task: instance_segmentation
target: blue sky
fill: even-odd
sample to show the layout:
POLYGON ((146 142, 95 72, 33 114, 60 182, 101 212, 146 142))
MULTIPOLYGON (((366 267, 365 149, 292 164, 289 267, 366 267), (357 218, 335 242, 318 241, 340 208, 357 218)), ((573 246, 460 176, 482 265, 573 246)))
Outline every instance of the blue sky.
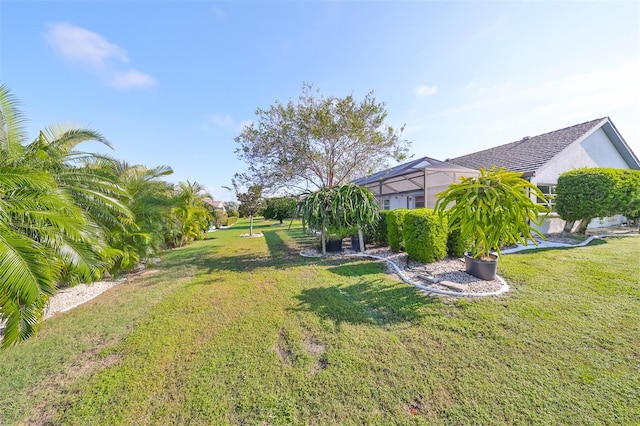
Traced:
MULTIPOLYGON (((406 126, 402 137, 412 141, 411 154, 445 159, 609 115, 637 156, 640 150, 640 2, 291 2, 133 1, 4 1, 0 2, 0 81, 11 89, 27 116, 30 139, 40 129, 56 123, 71 123, 100 130, 115 146, 113 155, 128 162, 153 167, 167 164, 175 170, 169 181, 196 181, 207 187, 217 200, 233 200, 233 195, 220 187, 229 185, 233 174, 244 169, 244 163, 236 159, 234 138, 257 110, 299 96, 303 82, 310 82, 326 95, 362 97, 370 91, 387 106, 389 125, 406 126)), ((89 143, 84 149, 107 152, 104 148, 89 143)))

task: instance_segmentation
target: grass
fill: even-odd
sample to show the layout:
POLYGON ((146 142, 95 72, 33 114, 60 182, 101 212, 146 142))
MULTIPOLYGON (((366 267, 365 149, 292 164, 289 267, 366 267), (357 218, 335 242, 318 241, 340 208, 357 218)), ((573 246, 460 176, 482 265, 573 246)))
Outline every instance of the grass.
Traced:
POLYGON ((382 265, 364 260, 308 259, 297 255, 301 246, 309 242, 296 225, 292 230, 266 222, 256 222, 256 231, 264 233, 264 238, 238 238, 249 226, 242 222, 232 228, 211 233, 207 240, 165 254, 158 273, 140 276, 112 289, 87 304, 49 320, 36 338, 0 353, 0 424, 413 424, 635 424, 640 420, 640 249, 636 237, 613 238, 581 248, 530 252, 504 256, 499 271, 513 286, 505 297, 476 300, 426 297, 383 272, 382 265))

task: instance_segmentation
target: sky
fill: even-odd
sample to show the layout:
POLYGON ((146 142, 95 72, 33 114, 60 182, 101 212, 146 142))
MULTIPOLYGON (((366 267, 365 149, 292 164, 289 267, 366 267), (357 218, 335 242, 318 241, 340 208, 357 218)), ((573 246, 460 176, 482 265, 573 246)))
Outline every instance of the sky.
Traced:
POLYGON ((85 151, 106 152, 131 164, 173 167, 169 182, 197 181, 219 201, 235 200, 235 196, 226 189, 235 173, 244 171, 247 165, 236 157, 234 137, 254 119, 256 108, 268 109, 276 100, 285 103, 298 97, 306 81, 328 96, 363 98, 369 92, 386 105, 388 126, 405 127, 401 137, 411 142, 410 154, 443 160, 599 118, 609 116, 632 150, 640 156, 640 2, 590 1, 541 2, 329 1, 271 1, 249 2, 106 0, 62 1, 1 0, 0 5, 0 83, 9 87, 29 121, 26 127, 30 141, 47 126, 65 123, 98 130, 114 145, 114 152, 94 142, 78 147, 85 151))

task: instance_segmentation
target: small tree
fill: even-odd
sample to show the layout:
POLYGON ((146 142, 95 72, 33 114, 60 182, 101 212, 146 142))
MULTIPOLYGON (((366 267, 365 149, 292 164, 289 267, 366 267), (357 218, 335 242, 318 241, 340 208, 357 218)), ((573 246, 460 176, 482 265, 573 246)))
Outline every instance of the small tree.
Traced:
POLYGON ((249 217, 250 221, 250 236, 253 236, 253 218, 264 210, 265 204, 262 194, 262 186, 258 185, 253 185, 244 193, 237 193, 237 198, 240 204, 239 209, 240 214, 249 217))
POLYGON ((263 216, 267 219, 279 220, 280 224, 282 224, 284 219, 293 217, 295 215, 297 204, 297 200, 293 197, 275 197, 275 198, 266 198, 266 208, 264 209, 263 216))
POLYGON ((592 218, 612 216, 618 214, 625 214, 633 219, 640 209, 640 171, 608 168, 582 168, 563 173, 558 179, 556 202, 557 210, 561 218, 567 221, 565 228, 566 232, 570 231, 575 221, 581 221, 576 231, 583 234, 592 218))

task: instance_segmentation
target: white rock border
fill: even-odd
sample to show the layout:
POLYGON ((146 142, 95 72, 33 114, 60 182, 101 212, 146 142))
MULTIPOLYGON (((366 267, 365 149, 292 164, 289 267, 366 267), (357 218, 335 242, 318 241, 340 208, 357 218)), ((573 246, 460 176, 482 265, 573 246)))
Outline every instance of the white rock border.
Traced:
MULTIPOLYGON (((456 297, 478 297, 499 296, 511 290, 508 284, 502 277, 496 275, 496 279, 503 284, 499 290, 491 292, 459 292, 449 291, 433 288, 410 280, 394 262, 384 257, 364 253, 345 254, 343 257, 362 257, 371 258, 384 261, 390 264, 401 280, 425 292, 456 297)), ((640 236, 640 234, 602 234, 604 235, 592 236, 580 243, 576 244, 543 241, 536 245, 528 245, 524 246, 519 243, 517 247, 500 251, 503 254, 510 254, 525 250, 551 248, 561 248, 582 247, 587 245, 596 239, 602 239, 606 237, 640 236)), ((323 257, 306 254, 301 250, 300 255, 304 257, 312 258, 323 257)))

